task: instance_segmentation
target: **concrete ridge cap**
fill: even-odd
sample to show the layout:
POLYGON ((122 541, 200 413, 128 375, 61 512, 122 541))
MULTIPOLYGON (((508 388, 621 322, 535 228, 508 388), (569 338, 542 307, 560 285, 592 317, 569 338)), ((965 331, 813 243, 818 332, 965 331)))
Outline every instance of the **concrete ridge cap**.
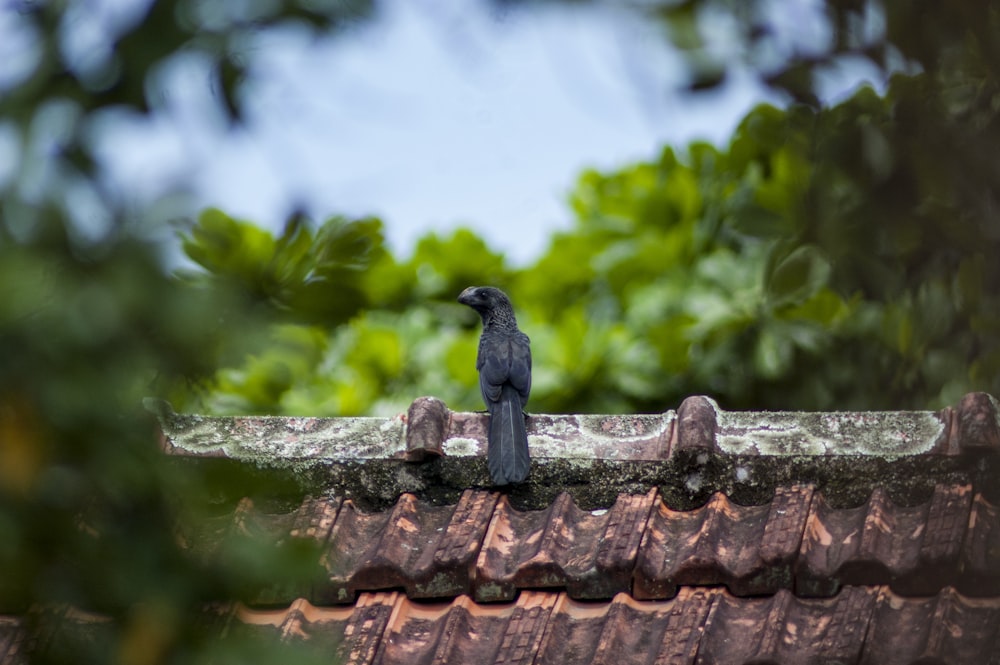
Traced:
MULTIPOLYGON (((529 414, 527 425, 533 459, 633 461, 662 461, 681 455, 718 454, 743 457, 771 456, 792 457, 862 456, 889 459, 930 454, 951 455, 1000 451, 1000 420, 997 399, 985 393, 969 393, 955 406, 936 411, 726 411, 708 396, 689 396, 678 409, 650 414, 529 414)), ((197 457, 221 457, 271 464, 282 461, 359 462, 372 459, 418 461, 428 456, 472 457, 485 455, 487 414, 450 411, 442 401, 432 397, 418 397, 404 414, 387 417, 215 416, 175 413, 168 408, 159 408, 163 447, 168 453, 197 457)))

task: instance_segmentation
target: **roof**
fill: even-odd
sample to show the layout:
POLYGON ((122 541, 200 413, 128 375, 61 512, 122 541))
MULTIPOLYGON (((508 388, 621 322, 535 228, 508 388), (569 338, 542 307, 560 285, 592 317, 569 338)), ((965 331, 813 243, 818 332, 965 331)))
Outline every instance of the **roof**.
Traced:
MULTIPOLYGON (((163 413, 163 449, 188 464, 227 465, 286 481, 257 496, 241 495, 207 524, 179 525, 179 533, 196 557, 219 557, 232 533, 280 546, 306 542, 315 552, 315 569, 308 579, 280 572, 239 599, 226 599, 206 611, 206 621, 221 639, 310 646, 353 663, 590 663, 916 663, 1000 663, 1000 422, 995 398, 976 392, 937 412, 772 413, 723 411, 710 398, 691 397, 674 413, 620 416, 532 415, 528 422, 533 465, 529 481, 502 494, 490 487, 485 464, 485 414, 455 413, 434 398, 420 398, 398 418, 211 418, 163 413)), ((19 617, 0 618, 0 662, 16 661, 28 638, 19 617)), ((53 632, 101 626, 101 617, 67 610, 53 632)))
MULTIPOLYGON (((678 409, 656 414, 606 415, 531 415, 527 422, 533 469, 527 481, 508 490, 508 496, 518 507, 540 509, 548 506, 566 491, 584 508, 608 508, 620 493, 643 494, 656 486, 673 507, 689 509, 702 505, 718 490, 741 504, 765 504, 779 487, 794 482, 814 483, 836 502, 860 504, 879 486, 908 504, 928 495, 938 482, 963 480, 986 486, 985 478, 996 478, 1000 436, 996 399, 985 393, 970 393, 957 406, 935 411, 866 412, 731 412, 720 409, 711 398, 697 396, 686 399, 678 409)), ((391 418, 213 417, 174 414, 163 409, 163 447, 168 453, 192 459, 237 461, 266 470, 270 478, 285 478, 311 494, 334 493, 371 509, 385 510, 403 493, 412 492, 438 503, 456 503, 466 488, 490 487, 485 459, 487 414, 451 412, 439 399, 423 397, 414 401, 406 413, 391 418)))

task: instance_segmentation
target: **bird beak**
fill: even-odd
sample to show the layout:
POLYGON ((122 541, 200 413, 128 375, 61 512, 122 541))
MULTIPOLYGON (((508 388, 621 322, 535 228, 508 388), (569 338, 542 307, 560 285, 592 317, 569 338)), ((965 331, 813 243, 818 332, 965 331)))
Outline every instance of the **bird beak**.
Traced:
POLYGON ((472 305, 476 301, 476 297, 475 292, 476 287, 471 286, 462 291, 462 293, 458 297, 458 302, 464 304, 468 305, 472 305))

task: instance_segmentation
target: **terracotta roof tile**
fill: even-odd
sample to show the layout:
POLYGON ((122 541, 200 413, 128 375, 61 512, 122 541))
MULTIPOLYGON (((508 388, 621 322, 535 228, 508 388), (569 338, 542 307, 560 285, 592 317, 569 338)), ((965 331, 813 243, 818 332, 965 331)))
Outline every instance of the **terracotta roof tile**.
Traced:
POLYGON ((786 490, 780 488, 771 504, 759 506, 739 506, 717 493, 705 507, 691 511, 673 511, 661 501, 647 523, 636 568, 634 595, 639 598, 670 598, 678 586, 725 584, 735 593, 742 595, 773 593, 782 588, 791 588, 792 573, 809 510, 813 492, 811 487, 797 486, 786 490))
POLYGON ((1000 571, 1000 507, 991 503, 981 494, 977 494, 972 502, 971 512, 968 522, 968 529, 961 555, 961 568, 963 575, 962 591, 975 595, 1000 593, 1000 571))
POLYGON ((484 606, 475 604, 469 597, 463 596, 450 603, 433 606, 415 604, 405 599, 401 600, 383 639, 384 650, 376 656, 375 663, 427 663, 531 663, 541 640, 556 596, 552 594, 525 592, 517 603, 484 606))
POLYGON ((610 602, 597 604, 576 602, 562 595, 555 609, 539 657, 540 663, 596 663, 622 665, 633 663, 691 663, 698 649, 703 627, 717 594, 713 591, 685 589, 672 601, 654 603, 637 601, 624 594, 619 594, 610 602))
POLYGON ((708 619, 705 629, 706 636, 699 652, 699 661, 713 664, 754 662, 790 664, 815 662, 818 654, 827 662, 855 663, 861 655, 870 616, 874 609, 877 590, 873 588, 845 588, 837 597, 829 599, 799 599, 786 590, 765 598, 741 599, 722 594, 708 619))
MULTIPOLYGON (((901 597, 884 586, 844 588, 833 598, 799 598, 784 590, 767 597, 738 598, 719 588, 682 587, 672 600, 638 601, 623 593, 603 602, 574 601, 563 592, 525 591, 512 603, 478 604, 465 595, 448 602, 427 603, 415 601, 398 592, 362 593, 353 606, 319 607, 300 599, 281 609, 262 610, 236 605, 217 621, 216 638, 265 645, 285 644, 313 649, 339 662, 355 664, 506 663, 648 665, 730 665, 772 663, 790 665, 823 662, 899 665, 918 663, 973 665, 997 663, 1000 652, 1000 598, 969 598, 948 587, 929 597, 901 597)), ((25 628, 18 620, 0 616, 0 663, 24 663, 25 628)), ((102 624, 102 618, 69 613, 51 626, 48 640, 57 642, 68 633, 81 634, 102 624)))
POLYGON ((467 490, 456 506, 434 506, 421 503, 411 493, 401 496, 391 511, 380 513, 362 513, 349 501, 344 502, 337 516, 321 561, 329 573, 327 580, 316 592, 316 598, 325 603, 353 602, 356 591, 403 587, 410 598, 429 598, 450 597, 471 592, 470 573, 498 497, 495 493, 467 490))
MULTIPOLYGON (((807 595, 832 595, 841 585, 872 584, 890 584, 895 591, 907 595, 929 594, 947 585, 959 585, 966 593, 978 594, 1000 592, 1000 576, 995 565, 1000 552, 993 551, 994 573, 988 577, 980 566, 978 579, 970 580, 963 569, 963 541, 967 541, 966 531, 974 522, 981 521, 969 534, 970 540, 980 534, 987 536, 997 528, 997 513, 980 495, 977 500, 977 513, 972 513, 972 488, 966 485, 948 486, 937 486, 931 499, 920 505, 909 507, 895 505, 881 489, 875 491, 865 505, 856 508, 838 509, 830 507, 822 496, 815 498, 806 529, 798 566, 797 592, 807 595)), ((968 542, 965 557, 974 556, 968 542)))
MULTIPOLYGON (((342 502, 340 498, 316 499, 307 496, 296 509, 290 512, 274 512, 262 509, 250 497, 242 497, 231 512, 193 519, 179 520, 177 531, 180 542, 195 556, 207 562, 222 566, 230 565, 242 546, 248 541, 281 547, 287 545, 290 539, 303 539, 313 542, 318 551, 326 548, 330 530, 342 502)), ((300 596, 314 596, 314 584, 300 577, 284 577, 279 574, 266 586, 247 586, 241 599, 258 604, 286 604, 300 596)), ((322 569, 317 562, 315 573, 317 579, 322 569)))
POLYGON ((368 593, 362 595, 354 605, 350 618, 344 632, 344 642, 338 653, 343 657, 345 665, 352 663, 368 663, 373 662, 393 612, 402 597, 397 593, 368 593))
POLYGON ((294 515, 289 534, 293 537, 311 539, 324 544, 329 538, 342 501, 337 498, 315 498, 308 495, 294 515))
POLYGON ((27 661, 27 656, 25 652, 26 642, 28 641, 25 621, 22 617, 0 616, 0 665, 12 665, 27 661))
POLYGON ((237 608, 234 621, 228 622, 225 637, 229 639, 239 639, 250 636, 260 640, 285 642, 303 640, 313 641, 319 643, 336 644, 342 641, 341 637, 347 634, 348 625, 364 616, 364 605, 359 604, 358 608, 317 608, 306 601, 300 599, 292 602, 288 607, 268 610, 252 609, 242 606, 237 608))
POLYGON ((488 601, 513 599, 518 589, 555 587, 566 588, 571 596, 578 598, 611 598, 616 592, 628 590, 641 535, 654 500, 655 491, 639 496, 621 495, 609 510, 585 511, 578 508, 568 494, 562 494, 547 510, 522 512, 512 509, 506 496, 499 502, 478 560, 476 599, 488 601))
MULTIPOLYGON (((249 589, 240 606, 223 597, 204 625, 224 641, 319 650, 334 660, 352 663, 611 663, 618 665, 857 663, 871 664, 940 663, 1000 665, 1000 410, 991 395, 974 393, 942 411, 855 413, 727 412, 707 397, 690 397, 674 412, 634 415, 532 415, 527 422, 533 465, 528 481, 498 493, 485 488, 486 415, 451 412, 441 401, 422 397, 396 418, 205 418, 163 413, 163 447, 197 465, 248 468, 282 479, 280 496, 231 497, 230 509, 202 523, 180 524, 176 533, 192 554, 225 567, 230 543, 245 540, 315 549, 314 575, 276 569, 266 589, 249 589)), ((29 645, 58 643, 61 635, 107 630, 101 618, 57 609, 40 621, 0 617, 0 665, 22 662, 29 645)))
POLYGON ((210 527, 186 536, 193 553, 208 558, 226 550, 220 542, 234 532, 281 545, 291 537, 313 540, 318 548, 316 574, 310 584, 276 573, 272 585, 245 598, 256 604, 289 603, 298 594, 320 604, 352 603, 359 592, 402 588, 410 598, 450 598, 467 593, 481 602, 510 600, 525 589, 562 589, 575 599, 607 599, 626 591, 641 599, 670 599, 680 586, 724 585, 737 596, 772 594, 783 589, 805 596, 830 596, 846 585, 887 585, 902 596, 929 595, 951 585, 970 596, 1000 595, 1000 510, 968 485, 938 485, 929 498, 916 505, 897 505, 880 488, 858 507, 838 507, 808 484, 779 488, 769 503, 743 507, 718 492, 702 507, 677 511, 655 490, 639 495, 621 494, 610 509, 583 510, 565 493, 544 510, 515 510, 508 496, 467 489, 457 504, 439 506, 405 493, 389 511, 363 512, 347 499, 307 499, 296 509, 286 514, 259 513, 249 498, 239 502, 230 516, 214 518, 210 527))
POLYGON ((995 452, 1000 451, 1000 420, 998 420, 998 405, 996 399, 987 393, 971 393, 964 396, 958 405, 956 418, 957 432, 953 435, 957 442, 959 449, 963 451, 976 451, 980 450, 995 452))
POLYGON ((693 396, 684 400, 677 412, 677 424, 671 444, 671 449, 688 450, 711 449, 715 447, 717 424, 717 418, 718 406, 711 400, 703 396, 693 396))
POLYGON ((878 665, 896 663, 981 663, 985 665, 1000 663, 1000 603, 997 598, 979 599, 965 597, 948 587, 937 595, 921 598, 904 598, 895 596, 882 587, 877 594, 876 609, 869 627, 865 650, 859 662, 865 665, 878 665))

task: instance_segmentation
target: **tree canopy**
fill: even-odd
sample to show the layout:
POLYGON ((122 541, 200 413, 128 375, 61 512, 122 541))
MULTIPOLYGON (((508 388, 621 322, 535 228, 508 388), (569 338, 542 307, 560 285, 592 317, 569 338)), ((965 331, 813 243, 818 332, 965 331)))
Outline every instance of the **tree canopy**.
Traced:
POLYGON ((423 238, 410 258, 399 260, 382 248, 378 221, 333 219, 318 228, 314 242, 297 222, 278 239, 214 210, 205 213, 188 238, 186 251, 206 269, 196 279, 240 283, 243 290, 273 295, 285 316, 269 331, 269 341, 246 361, 219 371, 200 405, 212 411, 302 414, 396 413, 418 394, 435 394, 457 409, 477 409, 475 320, 453 298, 469 284, 498 284, 509 290, 533 342, 536 367, 531 406, 539 412, 663 411, 691 394, 709 394, 730 408, 805 409, 907 409, 946 406, 971 390, 998 391, 996 295, 999 275, 987 257, 997 241, 996 222, 977 197, 993 196, 985 189, 964 203, 960 188, 969 182, 942 171, 923 139, 896 127, 916 83, 897 75, 884 97, 867 88, 829 109, 758 107, 743 120, 726 151, 695 143, 679 154, 667 146, 655 162, 639 163, 612 173, 584 172, 570 198, 577 225, 553 238, 548 251, 532 265, 513 269, 469 230, 423 238), (335 256, 325 242, 355 244, 353 277, 333 279, 357 313, 346 326, 331 328, 316 318, 331 299, 309 304, 303 294, 318 289, 330 294, 329 264, 318 263, 318 255, 335 256), (266 246, 255 264, 249 251, 266 246), (905 147, 911 159, 894 156, 905 147), (239 261, 227 256, 238 246, 239 261))

